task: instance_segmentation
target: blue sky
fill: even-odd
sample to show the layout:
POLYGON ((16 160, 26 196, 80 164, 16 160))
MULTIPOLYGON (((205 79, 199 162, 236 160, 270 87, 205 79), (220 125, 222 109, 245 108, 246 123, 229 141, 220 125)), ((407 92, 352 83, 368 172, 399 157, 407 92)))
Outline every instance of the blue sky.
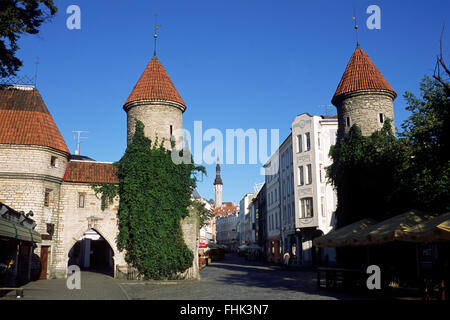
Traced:
MULTIPOLYGON (((395 121, 397 128, 408 116, 402 94, 407 90, 418 94, 419 83, 425 74, 432 75, 436 55, 439 51, 439 40, 442 24, 447 21, 447 31, 444 38, 444 52, 448 55, 450 27, 447 17, 450 10, 450 2, 445 0, 415 1, 302 1, 298 0, 260 1, 247 0, 145 1, 102 1, 73 0, 56 2, 60 12, 51 22, 43 25, 39 35, 26 35, 21 38, 19 56, 25 63, 19 74, 34 75, 36 57, 39 56, 38 88, 72 153, 77 147, 71 130, 88 130, 88 139, 82 141, 81 153, 100 161, 118 161, 126 148, 126 116, 122 106, 153 54, 153 29, 155 12, 161 25, 158 41, 158 56, 187 105, 183 118, 184 127, 192 132, 194 121, 202 121, 204 130, 215 127, 225 133, 225 129, 280 129, 280 144, 290 132, 290 124, 299 113, 325 114, 324 104, 328 106, 355 47, 355 35, 352 18, 354 5, 359 25, 359 43, 398 94, 394 103, 395 121), (366 26, 366 7, 375 4, 381 8, 381 30, 369 30, 366 26), (67 7, 74 4, 81 8, 81 30, 66 29, 67 7)), ((254 184, 265 180, 259 173, 260 165, 235 165, 222 165, 223 201, 239 202, 243 195, 253 191, 254 184)), ((214 198, 213 186, 215 166, 207 164, 208 176, 198 183, 198 190, 204 198, 214 198)))

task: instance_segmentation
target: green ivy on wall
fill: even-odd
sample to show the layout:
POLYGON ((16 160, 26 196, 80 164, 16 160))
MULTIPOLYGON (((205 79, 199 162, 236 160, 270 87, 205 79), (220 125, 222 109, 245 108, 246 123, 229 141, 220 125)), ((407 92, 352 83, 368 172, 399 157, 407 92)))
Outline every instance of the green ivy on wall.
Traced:
POLYGON ((177 274, 186 270, 191 267, 194 259, 193 252, 189 249, 184 241, 181 226, 181 220, 189 216, 188 208, 191 204, 191 194, 196 185, 195 172, 201 172, 206 173, 204 167, 196 166, 192 160, 190 164, 175 164, 171 157, 171 151, 164 148, 164 139, 160 144, 156 138, 154 143, 144 135, 144 124, 137 120, 135 133, 132 141, 128 146, 122 158, 114 165, 118 170, 119 185, 116 190, 110 185, 98 185, 93 188, 98 193, 102 193, 102 199, 114 199, 115 194, 119 196, 118 224, 119 232, 117 239, 118 250, 126 250, 125 260, 132 266, 138 269, 145 279, 167 279, 176 278, 177 274))

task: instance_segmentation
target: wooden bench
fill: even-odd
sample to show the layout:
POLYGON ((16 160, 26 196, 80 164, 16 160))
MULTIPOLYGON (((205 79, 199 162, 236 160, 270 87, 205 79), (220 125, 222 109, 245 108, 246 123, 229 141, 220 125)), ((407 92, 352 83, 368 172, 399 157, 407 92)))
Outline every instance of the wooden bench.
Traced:
POLYGON ((362 273, 362 270, 358 269, 352 269, 337 267, 317 267, 317 288, 323 287, 321 285, 321 274, 325 272, 325 288, 337 288, 338 281, 340 281, 345 285, 343 286, 349 285, 348 280, 358 279, 362 273))

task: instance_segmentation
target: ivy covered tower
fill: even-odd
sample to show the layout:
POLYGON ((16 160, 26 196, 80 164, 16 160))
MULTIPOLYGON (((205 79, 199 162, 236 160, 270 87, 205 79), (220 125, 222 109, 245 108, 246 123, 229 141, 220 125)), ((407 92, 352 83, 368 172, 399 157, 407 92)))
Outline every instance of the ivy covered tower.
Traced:
POLYGON ((331 102, 337 107, 338 121, 338 138, 345 137, 353 124, 357 124, 360 128, 363 135, 367 136, 383 127, 384 121, 388 118, 392 120, 392 126, 394 131, 394 119, 393 102, 397 95, 396 93, 380 72, 366 53, 362 50, 358 44, 349 62, 333 97, 331 102))
POLYGON ((142 121, 145 126, 145 135, 153 141, 156 135, 160 143, 163 137, 166 141, 164 146, 169 149, 171 136, 175 134, 175 130, 182 129, 182 115, 186 109, 186 105, 175 87, 166 71, 155 54, 154 54, 132 91, 125 103, 123 108, 127 114, 127 143, 130 143, 135 131, 135 126, 136 120, 142 121))

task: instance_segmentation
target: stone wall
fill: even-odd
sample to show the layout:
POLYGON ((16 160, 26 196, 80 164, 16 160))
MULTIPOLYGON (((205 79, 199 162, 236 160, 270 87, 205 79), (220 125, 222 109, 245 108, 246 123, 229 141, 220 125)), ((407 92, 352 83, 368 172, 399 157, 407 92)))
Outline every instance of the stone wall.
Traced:
POLYGON ((198 258, 198 254, 199 240, 198 242, 199 229, 198 220, 196 216, 192 215, 185 218, 181 221, 181 227, 183 232, 183 236, 184 240, 188 247, 192 250, 194 258, 193 259, 193 263, 192 267, 185 271, 181 276, 181 278, 186 279, 200 279, 199 270, 198 258))
MULTIPOLYGON (((127 118, 127 143, 130 143, 135 131, 135 123, 137 118, 145 124, 145 136, 149 137, 153 142, 156 134, 160 143, 164 137, 166 140, 165 147, 171 150, 170 139, 170 126, 172 126, 172 131, 175 135, 175 130, 182 129, 182 110, 178 108, 178 105, 170 102, 154 102, 150 101, 146 102, 138 102, 128 105, 127 118)), ((177 141, 178 144, 181 141, 177 141)))
POLYGON ((363 135, 367 136, 383 127, 383 123, 380 122, 380 113, 382 113, 385 119, 390 118, 392 121, 392 128, 395 129, 394 120, 393 101, 393 97, 392 93, 366 90, 368 91, 358 92, 350 94, 342 99, 337 108, 338 112, 338 121, 339 125, 338 132, 339 139, 348 133, 352 125, 356 123, 361 129, 363 135), (347 117, 349 117, 350 122, 350 126, 347 125, 347 117))
POLYGON ((54 225, 54 233, 53 237, 44 239, 35 251, 39 256, 41 246, 49 246, 48 276, 52 277, 52 266, 55 262, 55 237, 58 232, 57 226, 58 222, 60 187, 67 165, 67 154, 47 147, 14 145, 0 145, 0 201, 18 211, 23 211, 27 213, 31 210, 34 214, 33 219, 37 224, 35 230, 43 235, 49 235, 47 231, 47 225, 54 225), (46 192, 49 192, 49 197, 48 206, 44 205, 46 192), (51 165, 51 156, 56 157, 55 167, 51 165))
POLYGON ((117 265, 122 268, 126 267, 126 263, 124 257, 124 253, 119 251, 116 244, 116 238, 118 234, 117 219, 118 204, 118 198, 103 211, 101 209, 101 200, 97 198, 90 184, 86 183, 70 183, 64 182, 61 187, 60 210, 58 222, 58 229, 62 231, 58 233, 55 262, 52 266, 55 271, 55 277, 65 277, 69 258, 68 254, 70 250, 79 238, 88 230, 93 229, 103 237, 109 244, 113 251, 114 271, 117 265), (80 193, 85 196, 84 207, 80 209, 78 201, 80 193))
POLYGON ((0 144, 0 174, 5 177, 7 173, 23 174, 29 176, 38 176, 38 175, 55 178, 61 181, 66 170, 68 159, 68 155, 64 153, 51 148, 39 146, 9 145, 0 144), (51 165, 51 158, 52 156, 56 157, 55 167, 51 165))

